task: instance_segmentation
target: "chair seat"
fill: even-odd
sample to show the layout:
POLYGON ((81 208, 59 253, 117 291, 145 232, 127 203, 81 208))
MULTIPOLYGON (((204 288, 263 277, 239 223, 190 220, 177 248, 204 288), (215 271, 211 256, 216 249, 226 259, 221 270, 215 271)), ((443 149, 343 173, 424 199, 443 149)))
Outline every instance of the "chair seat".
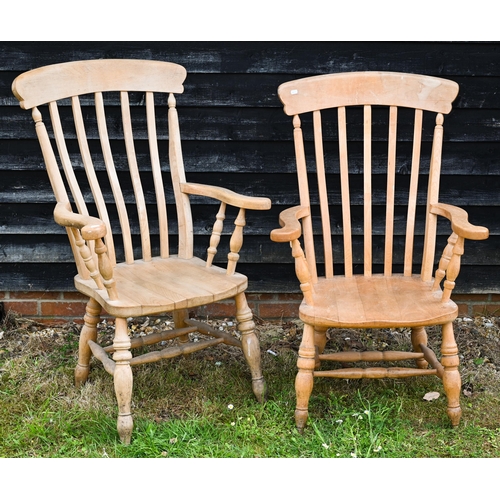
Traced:
POLYGON ((215 266, 206 267, 206 262, 198 258, 182 259, 172 256, 166 259, 154 258, 150 261, 137 260, 132 264, 120 263, 113 270, 119 300, 110 300, 105 290, 98 289, 93 280, 84 280, 78 274, 75 278, 75 286, 81 292, 97 300, 108 313, 117 317, 140 316, 196 307, 232 297, 244 291, 247 287, 247 277, 241 274, 226 275, 226 270, 215 266))
POLYGON ((314 305, 307 305, 304 300, 300 307, 300 317, 304 322, 322 327, 343 328, 387 328, 427 326, 446 323, 454 320, 458 314, 458 306, 452 301, 441 302, 442 290, 432 292, 432 282, 423 282, 419 276, 409 277, 398 275, 387 277, 383 275, 366 276, 362 275, 355 275, 349 278, 338 276, 329 279, 321 278, 313 287, 314 305))

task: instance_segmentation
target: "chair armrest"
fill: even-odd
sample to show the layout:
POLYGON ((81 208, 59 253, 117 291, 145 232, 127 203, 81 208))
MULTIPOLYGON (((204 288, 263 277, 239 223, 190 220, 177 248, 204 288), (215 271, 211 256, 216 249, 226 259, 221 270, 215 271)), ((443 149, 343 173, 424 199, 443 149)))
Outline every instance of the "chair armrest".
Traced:
POLYGON ((450 221, 453 232, 464 238, 474 240, 483 240, 489 238, 489 230, 485 227, 472 225, 468 221, 468 215, 466 211, 458 207, 451 205, 440 203, 431 204, 431 213, 443 216, 450 221))
POLYGON ((58 202, 54 210, 54 220, 60 225, 66 227, 73 227, 80 230, 83 238, 86 240, 95 240, 99 238, 103 238, 106 234, 106 227, 103 221, 95 217, 82 215, 71 211, 69 204, 58 202))
POLYGON ((298 239, 302 233, 302 229, 299 220, 304 217, 310 214, 310 211, 308 207, 298 206, 294 206, 281 212, 279 216, 279 221, 281 228, 272 230, 270 234, 271 240, 277 242, 289 242, 298 239))
POLYGON ((241 208, 257 210, 267 210, 271 208, 271 201, 269 198, 248 196, 239 194, 223 187, 194 183, 181 183, 180 187, 183 193, 188 194, 211 197, 227 204, 241 208))
POLYGON ((109 259, 106 246, 102 240, 106 234, 106 227, 103 221, 95 217, 86 216, 72 212, 69 203, 64 203, 58 202, 54 210, 54 218, 56 222, 62 226, 77 229, 73 234, 80 256, 84 263, 90 276, 95 282, 99 289, 106 289, 111 300, 118 300, 118 295, 115 281, 113 277, 113 266, 109 259), (95 241, 94 251, 84 240, 89 241, 95 241), (93 256, 94 252, 97 254, 98 260, 97 268, 93 256))

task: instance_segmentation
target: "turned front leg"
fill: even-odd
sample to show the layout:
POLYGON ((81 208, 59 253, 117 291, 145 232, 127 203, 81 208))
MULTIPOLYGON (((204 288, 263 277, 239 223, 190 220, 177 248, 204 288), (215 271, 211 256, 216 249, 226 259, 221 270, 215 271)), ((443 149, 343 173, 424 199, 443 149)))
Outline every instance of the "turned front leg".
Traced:
POLYGON ((87 381, 89 373, 89 366, 91 355, 91 351, 88 342, 90 340, 95 342, 97 338, 97 325, 100 319, 102 308, 94 299, 90 298, 86 307, 86 313, 84 317, 84 325, 82 328, 79 339, 79 351, 78 362, 74 372, 75 384, 77 388, 87 381))
POLYGON ((442 355, 441 362, 444 368, 443 379, 443 385, 448 401, 447 413, 453 426, 458 426, 461 416, 460 400, 461 378, 458 369, 459 364, 458 349, 455 339, 453 329, 453 323, 451 322, 442 326, 442 344, 441 351, 442 355))
POLYGON ((114 384, 118 407, 117 429, 122 443, 126 444, 130 443, 133 426, 133 419, 131 413, 131 406, 133 379, 132 370, 130 366, 130 360, 132 357, 130 350, 131 343, 128 334, 127 320, 123 318, 116 318, 115 333, 113 344, 114 351, 113 358, 116 364, 114 372, 114 384))
POLYGON ((265 401, 267 394, 266 384, 262 374, 261 365, 260 343, 255 331, 255 325, 252 312, 248 305, 245 294, 241 293, 235 297, 236 309, 236 317, 238 324, 238 329, 241 334, 241 341, 243 353, 251 372, 252 380, 252 388, 257 400, 261 403, 265 401))
POLYGON ((313 387, 313 372, 315 364, 314 326, 305 323, 304 327, 303 338, 299 350, 299 356, 297 362, 298 371, 295 382, 296 396, 296 403, 295 418, 297 430, 302 433, 307 421, 308 415, 308 406, 313 387))

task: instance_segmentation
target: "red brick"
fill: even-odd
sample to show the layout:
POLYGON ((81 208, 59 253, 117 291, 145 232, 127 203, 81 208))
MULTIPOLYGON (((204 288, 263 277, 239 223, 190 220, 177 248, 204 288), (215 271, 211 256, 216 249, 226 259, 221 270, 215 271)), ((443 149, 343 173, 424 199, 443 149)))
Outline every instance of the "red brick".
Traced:
POLYGON ((201 317, 217 318, 234 317, 236 312, 234 300, 230 302, 220 302, 203 306, 198 308, 195 313, 201 317))
POLYGON ((34 316, 38 315, 38 305, 36 301, 6 301, 5 304, 7 312, 10 310, 18 314, 26 316, 34 316))
POLYGON ((276 300, 276 294, 272 293, 254 293, 252 294, 247 294, 247 298, 252 296, 252 299, 257 300, 260 302, 268 300, 276 300))
POLYGON ((300 303, 303 299, 303 294, 301 293, 280 293, 276 295, 276 300, 281 301, 291 301, 300 303))
POLYGON ((473 308, 473 314, 476 315, 499 315, 500 313, 500 304, 483 304, 479 305, 474 305, 473 308))
MULTIPOLYGON (((42 292, 28 291, 26 292, 0 292, 0 300, 5 303, 7 310, 12 310, 19 314, 36 318, 38 321, 50 323, 57 321, 66 322, 69 318, 80 323, 84 315, 87 298, 82 294, 76 291, 64 292, 42 292), (41 315, 37 314, 40 309, 41 315)), ((302 300, 302 293, 256 293, 247 295, 248 303, 255 315, 263 319, 297 318, 299 305, 302 300)), ((451 297, 459 307, 460 316, 475 314, 500 314, 500 294, 456 294, 451 297)), ((205 306, 198 308, 197 313, 200 317, 207 316, 214 318, 235 317, 235 307, 233 299, 222 302, 205 306)), ((101 317, 110 316, 104 310, 101 317)))
POLYGON ((41 302, 41 316, 70 317, 82 317, 85 313, 85 303, 81 302, 57 301, 50 301, 46 302, 41 302))
POLYGON ((85 303, 88 301, 88 297, 79 292, 75 291, 67 292, 68 291, 62 293, 62 295, 65 300, 71 300, 84 301, 85 303))
POLYGON ((26 300, 56 300, 60 298, 60 292, 54 292, 36 291, 24 292, 16 291, 11 293, 11 298, 15 299, 26 300))
POLYGON ((269 295, 270 294, 252 293, 246 293, 247 300, 261 301, 263 296, 269 295))
POLYGON ((261 318, 271 319, 292 318, 298 318, 299 303, 288 303, 268 302, 266 303, 259 303, 259 314, 261 318))

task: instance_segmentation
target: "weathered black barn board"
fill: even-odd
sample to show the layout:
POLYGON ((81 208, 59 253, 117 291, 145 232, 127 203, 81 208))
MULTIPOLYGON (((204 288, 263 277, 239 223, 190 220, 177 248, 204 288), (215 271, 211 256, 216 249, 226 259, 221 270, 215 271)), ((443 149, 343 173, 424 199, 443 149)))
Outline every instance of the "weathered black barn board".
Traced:
MULTIPOLYGON (((140 58, 166 60, 183 64, 188 72, 184 94, 177 97, 184 145, 185 162, 189 180, 224 185, 243 193, 270 196, 274 207, 267 213, 249 213, 239 270, 248 274, 252 291, 298 291, 289 246, 272 243, 267 235, 277 226, 279 211, 297 202, 291 120, 283 113, 276 91, 279 84, 291 79, 329 72, 379 70, 411 72, 451 78, 460 85, 460 93, 449 116, 445 116, 445 138, 441 200, 467 207, 472 222, 488 226, 492 236, 485 242, 467 244, 457 291, 468 293, 500 292, 500 94, 500 43, 364 42, 71 42, 0 42, 0 290, 72 290, 73 266, 64 231, 52 221, 53 197, 45 172, 30 113, 21 110, 10 89, 12 81, 21 72, 47 64, 82 59, 109 58, 140 58)), ((203 252, 216 208, 209 200, 193 199, 197 251, 203 252)), ((354 250, 361 256, 362 214, 357 197, 352 197, 354 250)), ((405 199, 397 198, 395 256, 402 255, 405 199)), ((374 164, 374 186, 384 186, 384 164, 374 164)), ((408 160, 398 162, 398 182, 408 182, 408 160)), ((383 194, 374 194, 375 214, 383 215, 385 199, 383 194)), ((353 172, 361 163, 361 151, 354 147, 350 152, 353 172)), ((374 261, 379 266, 383 243, 374 238, 374 261)), ((447 221, 439 225, 440 243, 444 243, 449 230, 447 221)), ((382 137, 385 128, 383 116, 374 116, 382 137)), ((376 217, 373 233, 381 234, 384 226, 376 217)), ((331 176, 338 175, 338 167, 333 161, 328 167, 331 176)), ((125 183, 125 198, 132 200, 131 185, 125 183)), ((139 96, 133 112, 140 116, 142 112, 139 96)), ((333 221, 334 242, 341 227, 333 221)), ((151 225, 154 234, 158 231, 154 216, 151 225)), ((143 124, 136 129, 145 138, 143 124)), ((139 140, 136 146, 139 152, 145 141, 139 140)), ((110 122, 110 132, 120 127, 110 122)), ((160 150, 166 151, 166 143, 160 142, 160 150)), ((138 227, 132 224, 132 232, 138 235, 138 227)), ((416 255, 422 246, 416 242, 416 255)), ((425 184, 425 163, 422 170, 425 184)))

